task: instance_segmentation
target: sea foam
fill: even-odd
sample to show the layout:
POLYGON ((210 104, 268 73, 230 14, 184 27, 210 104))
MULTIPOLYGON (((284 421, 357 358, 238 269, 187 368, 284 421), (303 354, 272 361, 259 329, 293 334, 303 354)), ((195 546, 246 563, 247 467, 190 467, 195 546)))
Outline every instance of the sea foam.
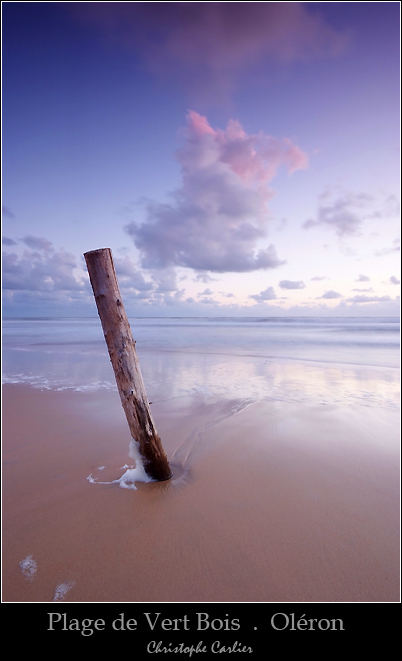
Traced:
MULTIPOLYGON (((108 485, 117 484, 122 488, 136 490, 135 482, 144 482, 146 483, 154 481, 146 472, 139 449, 139 443, 132 438, 129 443, 129 457, 135 461, 135 465, 124 464, 121 468, 125 472, 118 478, 111 481, 100 481, 95 478, 91 472, 86 478, 90 484, 99 484, 108 485)), ((104 470, 105 466, 101 466, 97 470, 104 470)))
POLYGON ((23 574, 28 580, 32 580, 37 571, 37 563, 34 559, 32 555, 30 555, 25 558, 19 562, 20 569, 23 574))
POLYGON ((62 583, 56 586, 54 595, 53 597, 53 601, 62 601, 67 593, 71 590, 75 583, 74 581, 70 581, 72 582, 68 582, 62 583))

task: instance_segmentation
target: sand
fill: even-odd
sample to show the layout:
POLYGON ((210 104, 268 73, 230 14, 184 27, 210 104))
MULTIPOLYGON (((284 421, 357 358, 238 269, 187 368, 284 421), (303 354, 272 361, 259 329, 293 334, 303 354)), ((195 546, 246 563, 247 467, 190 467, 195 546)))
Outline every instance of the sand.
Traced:
POLYGON ((152 403, 155 421, 175 472, 172 482, 137 484, 137 490, 122 489, 117 485, 90 484, 88 474, 106 482, 121 476, 124 463, 132 463, 128 456, 129 432, 116 391, 89 393, 44 391, 20 385, 5 385, 3 395, 3 601, 170 602, 399 601, 399 503, 398 412, 367 407, 320 406, 277 401, 221 400, 197 395, 152 403))

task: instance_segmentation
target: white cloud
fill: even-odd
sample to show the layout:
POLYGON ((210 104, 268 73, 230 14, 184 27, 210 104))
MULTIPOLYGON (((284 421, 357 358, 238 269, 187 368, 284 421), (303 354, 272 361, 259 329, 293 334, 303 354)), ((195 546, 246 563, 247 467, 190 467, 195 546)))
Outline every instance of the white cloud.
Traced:
POLYGON ((3 205, 2 208, 2 213, 5 218, 14 219, 15 219, 15 215, 10 208, 5 205, 3 205))
POLYGON ((372 219, 376 219, 387 218, 391 215, 395 215, 396 211, 396 203, 393 196, 389 196, 384 201, 377 201, 373 196, 366 193, 357 193, 345 192, 335 197, 329 192, 327 192, 319 197, 320 202, 317 211, 316 217, 306 220, 303 226, 306 229, 318 226, 325 226, 334 230, 338 236, 342 237, 346 235, 359 234, 365 220, 372 219))
POLYGON ((269 300, 273 300, 277 298, 274 290, 273 287, 268 287, 268 288, 262 291, 258 294, 250 295, 250 299, 251 298, 255 299, 258 302, 263 302, 269 300))
POLYGON ((214 281, 217 279, 211 276, 206 272, 201 272, 203 271, 196 273, 196 275, 194 279, 195 282, 201 282, 206 283, 214 281))
POLYGON ((17 245, 17 242, 9 237, 3 236, 2 239, 2 244, 8 246, 17 245))
POLYGON ((305 285, 303 281, 297 281, 283 280, 279 282, 279 287, 285 289, 293 289, 291 290, 298 289, 304 289, 305 285))
POLYGON ((346 299, 348 303, 349 302, 361 304, 367 303, 391 301, 391 297, 387 296, 374 296, 356 295, 356 296, 346 299))
POLYGON ((328 290, 321 296, 317 298, 324 299, 335 299, 340 298, 343 296, 341 294, 333 290, 328 290))
POLYGON ((21 254, 5 252, 3 258, 3 287, 7 290, 18 290, 44 292, 65 292, 81 290, 85 289, 85 283, 77 278, 76 273, 77 265, 75 257, 62 249, 56 251, 50 242, 40 239, 40 241, 44 241, 41 252, 26 250, 21 254))
POLYGON ((148 291, 154 288, 154 284, 150 281, 146 281, 140 271, 128 256, 122 257, 114 257, 114 262, 119 283, 120 288, 123 289, 127 287, 142 291, 148 291))
POLYGON ((38 250, 48 252, 53 251, 53 247, 52 243, 48 240, 42 237, 40 237, 29 235, 21 239, 23 243, 24 243, 30 248, 34 250, 38 250))
POLYGON ((377 251, 375 251, 374 255, 379 257, 391 254, 395 252, 400 252, 400 238, 395 238, 393 241, 391 246, 386 248, 381 249, 377 251))

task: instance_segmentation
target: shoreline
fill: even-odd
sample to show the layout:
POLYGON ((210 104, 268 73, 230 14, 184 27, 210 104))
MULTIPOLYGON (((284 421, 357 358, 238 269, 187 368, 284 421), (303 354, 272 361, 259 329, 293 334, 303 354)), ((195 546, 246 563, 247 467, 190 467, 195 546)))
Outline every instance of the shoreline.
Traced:
POLYGON ((115 479, 128 458, 129 432, 116 391, 80 392, 43 390, 8 383, 3 388, 4 437, 3 442, 3 598, 6 602, 101 601, 134 602, 232 602, 399 601, 399 452, 398 411, 330 405, 322 407, 289 402, 222 399, 195 394, 153 403, 152 412, 167 454, 174 467, 174 479, 166 483, 137 483, 137 490, 120 489, 118 485, 89 484, 86 478, 94 470, 98 479, 115 479), (19 563, 31 557, 37 568, 31 576, 23 573, 19 563))

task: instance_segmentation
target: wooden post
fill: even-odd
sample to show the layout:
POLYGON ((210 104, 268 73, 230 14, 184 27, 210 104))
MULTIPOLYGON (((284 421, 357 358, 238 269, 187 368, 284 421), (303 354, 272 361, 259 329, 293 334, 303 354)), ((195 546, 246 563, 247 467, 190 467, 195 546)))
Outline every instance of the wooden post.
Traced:
POLYGON ((172 474, 159 436, 153 422, 135 348, 135 344, 120 293, 111 252, 109 248, 90 251, 84 254, 97 307, 116 380, 122 404, 133 439, 139 443, 139 449, 144 461, 144 467, 149 476, 157 480, 168 480, 172 474))

